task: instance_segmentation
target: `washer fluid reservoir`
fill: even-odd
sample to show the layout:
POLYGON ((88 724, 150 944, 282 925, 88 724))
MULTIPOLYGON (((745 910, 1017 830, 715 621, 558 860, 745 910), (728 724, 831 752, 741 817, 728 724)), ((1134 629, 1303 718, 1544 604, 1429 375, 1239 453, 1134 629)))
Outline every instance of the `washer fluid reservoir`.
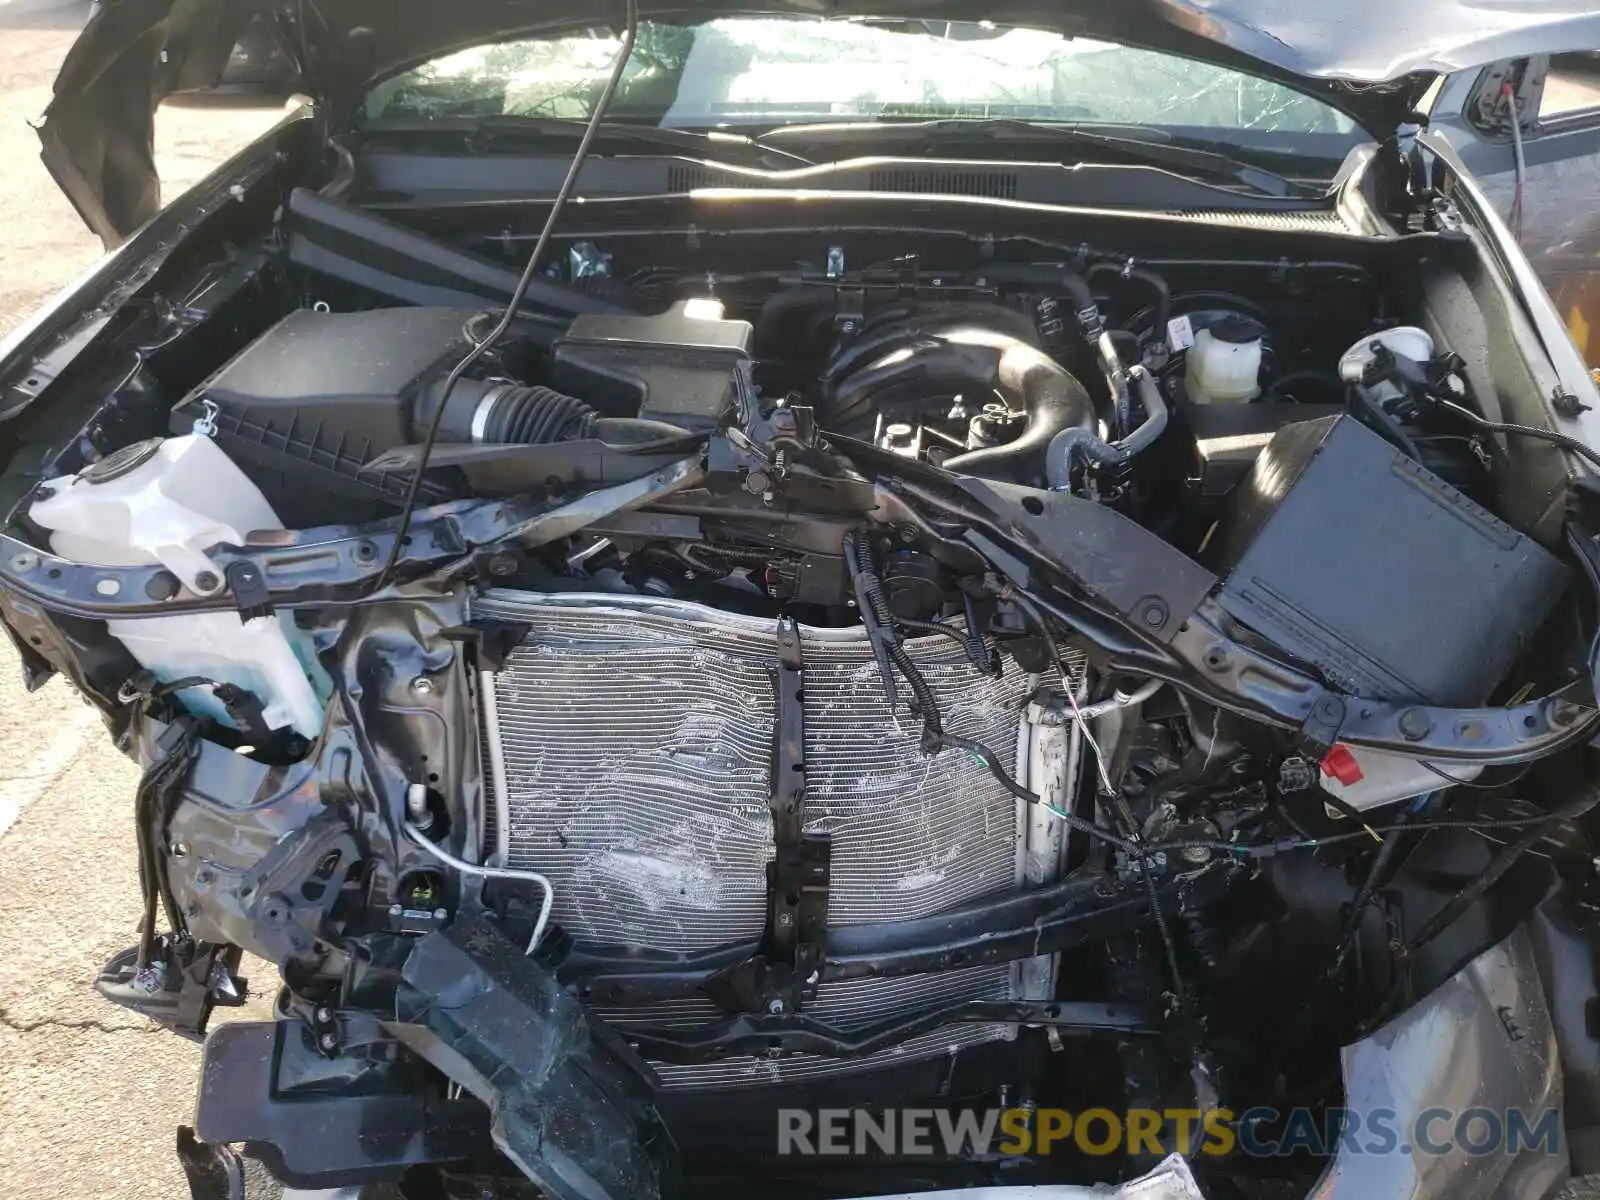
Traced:
POLYGON ((1223 404, 1249 402, 1260 394, 1259 377, 1263 354, 1262 329, 1255 321, 1238 314, 1229 314, 1198 333, 1186 356, 1185 388, 1189 399, 1196 404, 1223 404))
MULTIPOLYGON (((125 567, 161 564, 177 577, 186 596, 209 596, 222 590, 222 571, 205 553, 219 544, 243 545, 251 531, 284 529, 261 492, 209 437, 194 435, 141 442, 121 449, 75 474, 44 482, 30 510, 31 519, 50 532, 51 550, 61 557, 88 565, 125 567)), ((175 616, 108 620, 107 627, 140 664, 164 682, 195 676, 248 690, 262 703, 265 726, 315 738, 321 731, 324 701, 332 685, 316 660, 309 636, 295 627, 288 613, 242 620, 238 612, 228 611, 175 616)), ((233 727, 234 723, 211 687, 196 686, 174 693, 179 701, 196 713, 233 727)))

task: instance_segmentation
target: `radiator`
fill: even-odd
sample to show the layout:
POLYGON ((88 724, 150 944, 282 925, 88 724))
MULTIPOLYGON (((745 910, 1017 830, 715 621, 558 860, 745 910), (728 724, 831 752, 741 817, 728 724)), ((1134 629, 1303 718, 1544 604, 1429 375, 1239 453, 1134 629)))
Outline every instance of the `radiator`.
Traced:
MULTIPOLYGON (((760 938, 766 912, 766 865, 774 852, 769 800, 776 715, 776 623, 685 602, 635 597, 493 591, 474 602, 473 616, 526 625, 529 631, 489 683, 502 759, 508 865, 540 870, 554 883, 554 919, 585 945, 687 951, 760 938)), ((921 755, 917 719, 890 710, 863 630, 800 627, 805 692, 806 828, 831 837, 829 926, 912 919, 1020 886, 1027 824, 1016 800, 967 754, 921 755)), ((906 644, 938 697, 947 730, 983 741, 1009 758, 1017 750, 1030 679, 1015 669, 994 680, 974 670, 956 641, 930 636, 906 644)), ((1015 997, 1019 972, 1004 964, 902 978, 825 982, 807 1012, 846 1030, 943 1004, 1015 997)), ((763 1084, 907 1061, 1013 1035, 1004 1025, 952 1025, 866 1058, 842 1060, 808 1055, 657 1067, 667 1088, 705 1088, 763 1084)), ((682 1000, 596 1014, 619 1026, 679 1027, 712 1023, 720 1014, 705 1000, 682 1000)))

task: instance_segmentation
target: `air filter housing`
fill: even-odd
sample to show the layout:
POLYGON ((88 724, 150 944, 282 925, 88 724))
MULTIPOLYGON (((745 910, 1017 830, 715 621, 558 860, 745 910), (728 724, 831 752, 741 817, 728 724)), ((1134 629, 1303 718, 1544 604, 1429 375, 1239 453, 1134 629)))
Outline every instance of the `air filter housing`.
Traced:
POLYGON ((1219 531, 1220 602, 1232 615, 1282 649, 1316 666, 1335 687, 1354 694, 1468 707, 1483 703, 1549 616, 1565 585, 1568 572, 1551 554, 1347 415, 1336 415, 1285 426, 1262 451, 1219 531))

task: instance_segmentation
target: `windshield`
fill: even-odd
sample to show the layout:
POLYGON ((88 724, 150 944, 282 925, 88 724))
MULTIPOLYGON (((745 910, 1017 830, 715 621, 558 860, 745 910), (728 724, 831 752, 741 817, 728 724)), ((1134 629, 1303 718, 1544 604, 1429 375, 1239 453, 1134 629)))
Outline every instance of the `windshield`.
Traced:
MULTIPOLYGON (((760 127, 809 122, 945 118, 1004 118, 1204 129, 1214 136, 1226 130, 1357 136, 1352 120, 1322 102, 1278 84, 1203 62, 1038 30, 978 24, 738 17, 691 26, 644 22, 610 119, 682 128, 760 127)), ((502 116, 583 118, 589 116, 619 45, 613 33, 596 31, 559 37, 519 40, 465 50, 427 63, 381 84, 366 100, 368 118, 502 116)))

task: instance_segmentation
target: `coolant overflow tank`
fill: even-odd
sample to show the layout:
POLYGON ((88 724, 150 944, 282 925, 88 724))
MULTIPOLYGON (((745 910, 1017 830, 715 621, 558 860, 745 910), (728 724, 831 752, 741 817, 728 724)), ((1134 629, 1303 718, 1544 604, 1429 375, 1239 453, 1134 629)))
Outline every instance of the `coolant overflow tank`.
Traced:
MULTIPOLYGON (((220 544, 242 545, 251 531, 284 529, 263 495, 219 447, 206 437, 195 435, 134 443, 102 459, 77 474, 44 482, 29 514, 34 522, 49 531, 52 552, 75 562, 110 567, 161 565, 173 573, 189 596, 214 594, 221 586, 222 573, 205 552, 220 544)), ((290 729, 312 739, 320 732, 327 681, 307 640, 286 615, 244 619, 232 612, 108 620, 108 629, 142 665, 163 681, 194 676, 247 689, 261 701, 268 729, 290 729)), ((177 694, 190 710, 228 725, 227 711, 209 687, 192 687, 177 694)))

